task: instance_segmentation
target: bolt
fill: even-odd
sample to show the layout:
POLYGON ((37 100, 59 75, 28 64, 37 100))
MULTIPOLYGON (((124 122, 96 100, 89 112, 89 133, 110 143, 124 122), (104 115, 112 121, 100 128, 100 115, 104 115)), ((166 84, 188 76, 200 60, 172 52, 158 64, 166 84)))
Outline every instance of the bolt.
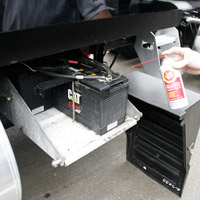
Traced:
POLYGON ((10 97, 5 98, 8 100, 6 101, 11 101, 12 98, 10 97))
POLYGON ((52 162, 52 166, 56 168, 57 168, 57 167, 61 162, 61 160, 59 159, 57 160, 53 160, 52 162))
POLYGON ((142 167, 144 168, 142 169, 147 170, 147 167, 145 166, 142 167))

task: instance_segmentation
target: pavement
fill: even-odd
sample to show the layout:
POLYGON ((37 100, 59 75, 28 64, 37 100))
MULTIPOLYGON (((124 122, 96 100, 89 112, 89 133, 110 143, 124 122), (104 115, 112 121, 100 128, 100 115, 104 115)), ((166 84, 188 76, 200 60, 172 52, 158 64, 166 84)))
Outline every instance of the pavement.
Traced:
MULTIPOLYGON (((15 127, 13 127, 7 130, 17 161, 21 177, 23 196, 23 200, 110 200, 195 200, 200 199, 200 157, 200 134, 198 134, 193 155, 190 163, 191 167, 186 181, 184 190, 181 198, 168 190, 152 179, 147 176, 133 165, 126 160, 126 137, 125 133, 122 134, 84 157, 67 167, 52 168, 51 163, 52 159, 15 127)), ((119 56, 112 70, 120 72, 123 74, 135 70, 143 71, 143 67, 139 66, 134 69, 130 67, 140 61, 137 59, 126 59, 119 56)), ((200 93, 200 76, 185 75, 183 76, 185 87, 200 93)), ((106 55, 105 60, 110 64, 114 56, 110 53, 106 55)))

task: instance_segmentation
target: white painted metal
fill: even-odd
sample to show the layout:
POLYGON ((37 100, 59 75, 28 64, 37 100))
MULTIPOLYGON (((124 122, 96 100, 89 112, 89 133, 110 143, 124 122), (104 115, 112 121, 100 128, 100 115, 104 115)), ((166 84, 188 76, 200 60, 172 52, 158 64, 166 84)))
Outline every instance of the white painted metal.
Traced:
POLYGON ((119 135, 123 133, 128 129, 135 125, 137 122, 137 120, 133 118, 127 117, 125 122, 112 130, 101 136, 97 134, 83 125, 75 121, 61 112, 54 108, 45 111, 35 116, 37 121, 40 125, 43 130, 46 137, 56 148, 60 154, 61 159, 55 160, 51 164, 55 167, 60 164, 62 167, 63 165, 67 166, 101 146, 114 138, 119 135), (64 163, 62 162, 64 158, 64 163))
POLYGON ((187 23, 191 23, 200 24, 200 19, 198 18, 191 17, 187 17, 186 20, 187 23))
POLYGON ((156 33, 157 49, 158 47, 162 50, 160 51, 164 51, 176 46, 177 47, 181 46, 180 45, 180 41, 179 34, 178 30, 174 27, 170 28, 164 29, 161 30, 158 30, 156 33), (163 43, 162 41, 160 44, 160 39, 159 37, 161 36, 163 41, 166 41, 163 43))
POLYGON ((0 200, 21 200, 22 196, 22 194, 21 183, 17 165, 16 162, 11 146, 6 133, 0 120, 0 200))
POLYGON ((192 49, 196 51, 200 52, 200 26, 197 33, 197 34, 194 41, 192 49))
MULTIPOLYGON (((172 5, 173 4, 178 8, 176 9, 180 9, 184 11, 192 10, 193 8, 190 4, 189 2, 183 1, 172 1, 172 5)), ((168 1, 170 0, 166 0, 168 1)))
POLYGON ((35 119, 35 118, 31 111, 17 91, 10 81, 5 77, 0 80, 1 84, 0 91, 0 93, 5 96, 8 95, 8 90, 9 92, 9 96, 11 97, 10 101, 4 103, 6 104, 4 105, 0 105, 0 107, 2 106, 2 108, 7 109, 4 113, 10 113, 7 117, 12 123, 21 129, 24 134, 25 134, 42 149, 54 159, 59 159, 60 155, 56 148, 54 147, 43 132, 43 130, 35 119))
MULTIPOLYGON (((192 48, 194 50, 200 52, 200 27, 199 27, 196 35, 194 41, 192 48)), ((186 22, 190 24, 191 23, 198 24, 199 26, 200 22, 200 19, 198 18, 188 17, 186 20, 186 22)))
POLYGON ((133 118, 137 120, 138 122, 143 115, 128 99, 127 104, 127 112, 126 112, 128 116, 133 118))

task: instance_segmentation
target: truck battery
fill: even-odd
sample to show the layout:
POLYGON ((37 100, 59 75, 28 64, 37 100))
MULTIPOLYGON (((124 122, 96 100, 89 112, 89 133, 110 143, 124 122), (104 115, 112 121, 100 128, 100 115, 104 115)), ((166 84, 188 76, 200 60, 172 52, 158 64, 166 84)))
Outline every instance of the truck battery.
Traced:
MULTIPOLYGON (((113 75, 117 78, 110 82, 101 82, 97 80, 82 80, 74 82, 74 93, 75 115, 75 119, 79 122, 101 135, 121 124, 125 121, 127 102, 129 82, 127 78, 123 76, 113 75)), ((73 99, 72 82, 65 84, 60 86, 53 89, 53 103, 56 108, 72 118, 73 114, 73 99)))

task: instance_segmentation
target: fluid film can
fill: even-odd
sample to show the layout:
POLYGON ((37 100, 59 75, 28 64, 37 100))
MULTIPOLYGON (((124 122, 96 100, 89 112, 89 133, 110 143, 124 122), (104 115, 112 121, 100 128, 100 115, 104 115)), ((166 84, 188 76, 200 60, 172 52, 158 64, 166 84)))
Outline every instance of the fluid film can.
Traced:
POLYGON ((161 73, 163 82, 165 87, 165 89, 167 96, 169 104, 169 107, 172 109, 178 109, 187 106, 188 104, 187 96, 186 95, 184 86, 180 71, 176 69, 173 68, 173 59, 171 58, 165 58, 162 63, 162 64, 160 68, 161 73))

